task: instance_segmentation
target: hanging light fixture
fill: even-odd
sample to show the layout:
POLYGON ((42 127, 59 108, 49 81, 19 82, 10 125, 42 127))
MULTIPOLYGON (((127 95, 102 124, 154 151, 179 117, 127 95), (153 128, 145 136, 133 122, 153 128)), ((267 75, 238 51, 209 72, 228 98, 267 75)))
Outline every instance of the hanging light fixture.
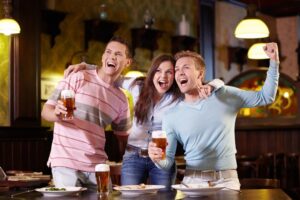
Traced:
POLYGON ((11 0, 3 0, 4 14, 4 18, 0 20, 0 33, 5 34, 3 35, 19 34, 21 30, 19 25, 17 21, 15 20, 10 16, 12 8, 11 5, 11 0))
POLYGON ((125 75, 125 77, 131 78, 144 77, 145 76, 144 73, 140 72, 142 71, 134 70, 130 70, 132 71, 128 71, 125 75))
POLYGON ((256 9, 255 5, 252 5, 252 4, 248 6, 247 12, 247 16, 241 21, 240 21, 235 30, 235 37, 239 38, 248 39, 260 38, 264 38, 269 36, 269 30, 267 26, 262 20, 257 18, 255 14, 256 13, 256 9))
POLYGON ((265 52, 263 48, 264 48, 265 45, 266 47, 266 43, 256 43, 254 44, 249 48, 247 56, 250 59, 267 59, 269 58, 267 54, 265 52))

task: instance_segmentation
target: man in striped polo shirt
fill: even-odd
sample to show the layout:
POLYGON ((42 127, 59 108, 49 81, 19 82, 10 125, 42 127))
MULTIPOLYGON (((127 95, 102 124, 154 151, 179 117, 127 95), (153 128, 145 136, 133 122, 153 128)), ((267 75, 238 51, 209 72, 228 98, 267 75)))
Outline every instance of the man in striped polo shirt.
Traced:
POLYGON ((124 68, 131 64, 131 59, 129 47, 125 41, 118 37, 114 37, 108 43, 102 56, 102 67, 92 70, 83 70, 79 72, 71 74, 60 82, 51 96, 45 104, 42 111, 42 117, 48 121, 54 122, 54 132, 52 145, 50 154, 48 164, 52 169, 53 180, 56 187, 79 186, 84 186, 89 188, 96 189, 95 169, 95 165, 101 163, 105 163, 108 158, 104 149, 105 143, 105 127, 110 124, 117 137, 126 141, 131 126, 130 113, 127 99, 124 93, 114 83, 119 77, 124 68), (61 91, 65 89, 70 89, 74 91, 75 95, 76 108, 73 120, 62 120, 60 115, 66 113, 66 108, 59 99, 61 91))

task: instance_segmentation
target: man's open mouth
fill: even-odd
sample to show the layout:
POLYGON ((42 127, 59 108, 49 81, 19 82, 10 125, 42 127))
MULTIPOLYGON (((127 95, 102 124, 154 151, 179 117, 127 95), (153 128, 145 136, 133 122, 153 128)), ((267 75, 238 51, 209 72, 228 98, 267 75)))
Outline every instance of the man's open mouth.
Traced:
POLYGON ((182 79, 179 81, 181 85, 183 85, 187 83, 189 81, 186 79, 182 79))
POLYGON ((115 68, 117 66, 113 63, 107 63, 108 68, 109 67, 111 67, 115 68))

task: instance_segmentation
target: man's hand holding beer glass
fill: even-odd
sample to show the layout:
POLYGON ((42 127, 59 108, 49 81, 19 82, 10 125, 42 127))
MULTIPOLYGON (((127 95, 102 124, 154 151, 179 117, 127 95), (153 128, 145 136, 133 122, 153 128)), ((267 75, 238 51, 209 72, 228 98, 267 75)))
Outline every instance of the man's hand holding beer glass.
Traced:
POLYGON ((58 101, 54 111, 56 116, 63 120, 72 120, 73 118, 73 113, 75 109, 75 99, 74 92, 71 90, 63 90, 62 89, 60 101, 59 99, 58 101))
POLYGON ((166 158, 166 150, 167 142, 166 133, 163 131, 153 131, 152 134, 152 140, 153 141, 149 142, 148 151, 149 157, 155 162, 157 162, 166 158))

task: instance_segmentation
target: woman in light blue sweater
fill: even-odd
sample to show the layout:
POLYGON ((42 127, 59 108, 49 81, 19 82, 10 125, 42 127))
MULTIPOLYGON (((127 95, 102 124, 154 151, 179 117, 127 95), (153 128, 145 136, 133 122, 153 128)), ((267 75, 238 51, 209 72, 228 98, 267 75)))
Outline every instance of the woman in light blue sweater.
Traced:
POLYGON ((185 176, 183 181, 186 183, 199 183, 235 189, 240 189, 240 185, 236 171, 237 165, 235 154, 236 154, 235 135, 235 121, 240 108, 260 106, 270 104, 275 100, 279 78, 279 60, 277 43, 268 43, 264 49, 266 54, 270 57, 270 64, 265 82, 260 91, 248 91, 233 87, 227 86, 222 87, 207 98, 204 99, 196 95, 196 80, 204 77, 205 71, 205 66, 204 61, 200 55, 194 52, 180 52, 175 55, 176 62, 175 73, 175 79, 181 91, 184 95, 184 99, 170 110, 165 116, 163 120, 163 129, 167 134, 168 144, 166 152, 166 159, 162 160, 162 151, 153 143, 149 143, 149 155, 159 168, 164 169, 168 169, 173 165, 177 143, 178 140, 183 146, 185 152, 186 168, 185 176))

